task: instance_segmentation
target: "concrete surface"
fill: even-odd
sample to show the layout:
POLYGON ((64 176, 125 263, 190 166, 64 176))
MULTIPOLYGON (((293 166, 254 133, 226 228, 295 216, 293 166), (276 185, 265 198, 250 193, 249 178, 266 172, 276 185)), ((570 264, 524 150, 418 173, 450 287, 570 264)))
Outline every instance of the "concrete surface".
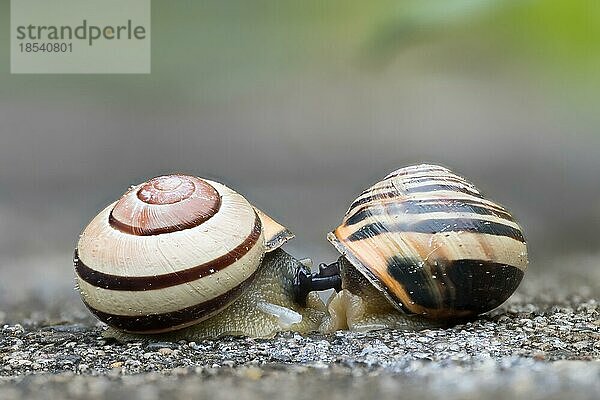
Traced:
POLYGON ((1 315, 0 346, 0 399, 36 398, 45 399, 65 398, 106 399, 212 398, 220 399, 269 398, 293 399, 426 398, 458 399, 463 398, 492 399, 521 397, 531 399, 595 399, 600 388, 600 306, 594 291, 579 284, 579 294, 568 283, 551 288, 532 276, 515 295, 500 308, 475 321, 451 328, 417 332, 383 331, 365 333, 339 332, 331 335, 283 333, 272 339, 225 338, 213 341, 168 343, 158 342, 115 343, 101 337, 103 326, 93 320, 77 302, 64 301, 65 307, 57 309, 31 304, 20 310, 16 306, 1 315))

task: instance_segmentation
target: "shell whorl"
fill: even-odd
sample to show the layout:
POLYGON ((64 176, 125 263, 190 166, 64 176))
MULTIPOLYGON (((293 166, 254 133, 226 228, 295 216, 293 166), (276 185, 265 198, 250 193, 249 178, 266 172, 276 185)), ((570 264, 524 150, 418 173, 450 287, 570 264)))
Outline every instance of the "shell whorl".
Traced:
POLYGON ((261 219, 245 198, 222 184, 184 175, 170 175, 155 178, 131 189, 118 201, 108 206, 96 216, 84 230, 78 243, 74 261, 77 280, 84 303, 98 318, 114 327, 131 332, 150 333, 173 330, 194 324, 215 314, 233 302, 251 282, 265 252, 265 240, 261 219))
POLYGON ((433 318, 465 317, 491 310, 506 300, 516 289, 522 278, 528 262, 525 240, 521 229, 506 209, 484 197, 475 186, 446 168, 435 165, 424 164, 399 169, 389 174, 382 180, 363 192, 351 205, 340 226, 327 236, 331 243, 398 308, 405 312, 420 314, 433 318))
POLYGON ((142 236, 173 232, 198 226, 217 213, 221 204, 221 199, 216 189, 207 182, 195 177, 179 175, 169 175, 154 178, 147 182, 134 188, 125 194, 116 204, 110 213, 109 222, 111 226, 126 233, 142 236))

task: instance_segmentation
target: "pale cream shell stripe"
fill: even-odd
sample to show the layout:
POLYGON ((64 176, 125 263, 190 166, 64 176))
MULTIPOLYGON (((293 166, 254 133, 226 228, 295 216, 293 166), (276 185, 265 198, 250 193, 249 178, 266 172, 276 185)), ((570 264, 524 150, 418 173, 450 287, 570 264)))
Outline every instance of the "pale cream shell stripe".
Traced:
POLYGON ((440 170, 428 171, 421 169, 414 172, 400 175, 390 174, 377 184, 389 184, 391 181, 393 185, 406 185, 407 188, 411 187, 431 185, 435 184, 456 185, 460 185, 466 189, 479 193, 478 189, 473 184, 462 177, 453 173, 448 170, 440 170))
POLYGON ((401 191, 414 189, 431 185, 442 185, 454 187, 458 189, 463 189, 473 193, 476 195, 481 195, 479 191, 471 185, 462 182, 458 182, 453 180, 445 180, 444 177, 437 178, 420 181, 415 181, 414 179, 406 180, 396 180, 392 181, 394 186, 401 190, 401 191))
MULTIPOLYGON (((218 191, 222 198, 221 208, 213 217, 196 227, 176 232, 151 236, 138 236, 126 234, 111 227, 108 223, 108 218, 114 204, 103 210, 88 226, 81 236, 78 246, 78 256, 85 265, 94 270, 108 274, 127 277, 160 275, 184 270, 198 266, 228 253, 246 240, 253 230, 256 217, 253 207, 240 195, 219 183, 208 181, 218 191)), ((110 290, 93 286, 77 277, 86 304, 100 311, 112 314, 132 316, 154 313, 167 313, 202 303, 230 291, 251 276, 259 266, 264 253, 264 235, 262 231, 258 241, 247 253, 234 263, 221 270, 187 283, 165 288, 146 291, 124 291, 110 290)))
MULTIPOLYGON (((399 190, 404 190, 422 186, 435 185, 440 185, 455 186, 469 191, 480 196, 480 193, 474 185, 457 175, 446 169, 430 171, 422 171, 422 167, 413 172, 400 175, 389 174, 382 180, 373 185, 368 189, 361 193, 355 202, 367 197, 385 193, 395 187, 399 190), (421 178, 428 178, 427 180, 415 182, 414 181, 421 178)), ((431 167, 427 165, 423 167, 431 167)))
POLYGON ((442 174, 446 175, 453 174, 451 170, 437 165, 427 164, 423 164, 419 165, 406 167, 401 168, 394 171, 385 176, 383 180, 385 180, 396 177, 400 178, 403 177, 408 177, 420 175, 425 175, 442 174))
MULTIPOLYGON (((400 179, 396 177, 378 183, 361 193, 361 195, 354 201, 359 201, 364 198, 380 194, 385 194, 395 189, 401 192, 404 192, 408 190, 431 185, 442 185, 454 187, 461 189, 467 190, 477 196, 482 195, 473 185, 456 176, 450 176, 450 177, 461 180, 460 182, 453 180, 447 180, 448 175, 443 175, 432 177, 429 175, 423 175, 430 179, 416 182, 413 180, 420 177, 404 177, 400 179)), ((431 192, 424 192, 423 194, 429 193, 431 196, 431 192)), ((446 189, 447 191, 452 189, 446 189)))
MULTIPOLYGON (((458 192, 450 189, 443 189, 432 192, 419 192, 407 194, 397 193, 395 197, 404 200, 425 201, 429 200, 433 201, 438 200, 451 200, 459 202, 462 200, 479 203, 482 206, 488 207, 492 210, 496 209, 500 211, 507 212, 503 206, 489 200, 462 192, 458 192)), ((398 201, 398 199, 394 200, 393 198, 382 198, 387 194, 391 194, 391 191, 396 189, 388 188, 386 191, 386 189, 370 192, 358 198, 355 202, 367 197, 377 195, 381 195, 381 197, 375 197, 368 202, 362 203, 350 208, 345 216, 348 218, 361 209, 369 207, 376 203, 380 202, 384 203, 390 201, 398 201)))

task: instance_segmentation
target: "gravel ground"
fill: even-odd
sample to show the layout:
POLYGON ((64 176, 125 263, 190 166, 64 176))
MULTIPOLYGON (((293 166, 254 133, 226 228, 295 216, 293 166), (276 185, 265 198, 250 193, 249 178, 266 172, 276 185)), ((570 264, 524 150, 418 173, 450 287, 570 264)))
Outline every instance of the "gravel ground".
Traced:
POLYGON ((595 300, 573 296, 551 304, 517 295, 507 305, 480 319, 454 328, 416 332, 384 331, 365 333, 338 332, 332 335, 300 335, 286 332, 272 339, 227 338, 214 341, 190 342, 156 342, 120 344, 101 338, 103 327, 85 318, 78 323, 47 320, 40 314, 22 324, 5 324, 0 330, 0 399, 36 398, 76 398, 97 399, 125 397, 135 399, 207 397, 219 399, 276 396, 285 399, 324 398, 431 398, 443 395, 445 399, 464 398, 513 398, 517 396, 532 399, 596 399, 600 388, 600 304, 595 300))
POLYGON ((525 397, 529 399, 597 399, 600 388, 600 253, 566 255, 534 263, 516 294, 501 308, 473 322, 452 328, 417 332, 382 331, 365 334, 344 332, 324 336, 315 334, 307 336, 286 333, 269 340, 230 338, 214 341, 166 343, 115 343, 102 338, 103 326, 95 321, 83 306, 75 290, 69 254, 13 262, 0 259, 0 387, 0 399, 68 398, 103 399, 203 398, 229 399, 278 397, 283 399, 326 398, 354 399, 365 398, 456 399, 460 398, 491 399, 525 397), (29 271, 27 280, 19 278, 22 270, 29 271))

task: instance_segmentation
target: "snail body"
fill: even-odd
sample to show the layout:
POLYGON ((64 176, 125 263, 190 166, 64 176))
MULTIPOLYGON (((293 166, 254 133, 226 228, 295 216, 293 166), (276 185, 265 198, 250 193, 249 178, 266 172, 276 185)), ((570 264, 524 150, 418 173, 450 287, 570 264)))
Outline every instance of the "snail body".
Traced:
POLYGON ((511 296, 521 281, 528 264, 526 243, 521 228, 505 208, 483 196, 475 186, 446 168, 435 165, 424 164, 398 169, 365 191, 351 204, 340 226, 328 235, 328 239, 342 255, 337 264, 340 270, 343 289, 332 298, 329 305, 330 317, 322 329, 326 331, 346 328, 364 330, 387 327, 408 329, 449 324, 453 320, 473 317, 496 308, 511 296))
POLYGON ((268 336, 292 326, 311 331, 321 312, 314 293, 309 304, 316 308, 302 307, 294 303, 291 285, 295 271, 306 267, 279 248, 293 236, 288 230, 254 207, 241 195, 220 183, 185 175, 160 176, 133 187, 116 202, 108 206, 93 219, 80 236, 74 258, 76 278, 83 302, 96 317, 110 326, 115 335, 122 338, 142 334, 160 334, 174 337, 194 339, 231 334, 255 336, 268 336))

